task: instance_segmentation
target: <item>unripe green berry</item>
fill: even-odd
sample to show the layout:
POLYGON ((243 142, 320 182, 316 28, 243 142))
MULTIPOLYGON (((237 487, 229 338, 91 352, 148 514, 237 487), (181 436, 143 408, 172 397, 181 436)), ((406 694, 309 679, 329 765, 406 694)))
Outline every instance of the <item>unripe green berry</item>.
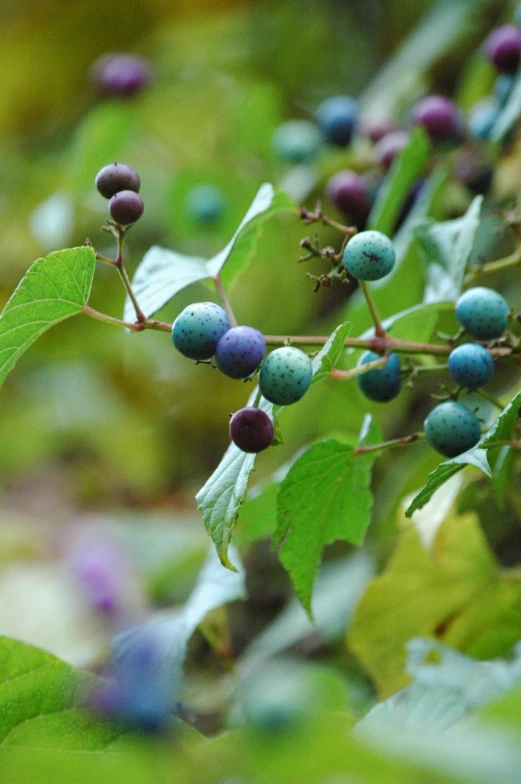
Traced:
POLYGON ((358 233, 347 243, 343 256, 345 268, 354 278, 365 281, 373 281, 383 278, 391 272, 396 260, 396 256, 393 244, 387 236, 377 231, 370 230, 358 233))
POLYGON ((449 458, 458 456, 476 445, 481 438, 481 427, 478 419, 467 407, 460 403, 452 401, 447 401, 436 406, 425 420, 424 427, 427 440, 436 451, 449 458))
POLYGON ((278 405, 289 405, 296 402, 302 398, 310 386, 312 378, 312 362, 304 352, 297 348, 284 346, 273 351, 266 359, 262 365, 259 375, 259 387, 262 394, 268 401, 278 405))

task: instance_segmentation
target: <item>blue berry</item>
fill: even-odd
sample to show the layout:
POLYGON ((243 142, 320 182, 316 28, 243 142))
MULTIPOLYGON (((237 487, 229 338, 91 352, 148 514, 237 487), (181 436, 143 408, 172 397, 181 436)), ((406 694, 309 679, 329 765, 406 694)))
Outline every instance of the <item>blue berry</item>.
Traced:
POLYGON ((225 208, 225 200, 221 190, 218 187, 211 184, 201 184, 191 188, 186 197, 186 204, 188 211, 193 219, 198 222, 204 224, 216 223, 221 217, 225 208))
POLYGON ((470 390, 474 390, 488 383, 492 376, 494 371, 494 364, 491 356, 487 349, 479 344, 473 343, 466 343, 457 347, 450 353, 448 361, 449 372, 455 382, 461 386, 470 390))
POLYGON ((317 109, 316 116, 317 121, 327 141, 331 144, 336 146, 345 147, 350 143, 357 118, 358 110, 357 102, 348 96, 334 96, 323 102, 317 109))
POLYGON ((249 453, 258 453, 270 446, 274 438, 274 427, 270 419, 266 413, 260 409, 253 407, 247 407, 236 412, 231 419, 229 427, 231 439, 236 446, 243 451, 249 453))
POLYGON ((311 160, 317 155, 321 148, 323 143, 322 134, 315 124, 307 120, 291 120, 280 125, 275 132, 273 139, 273 146, 276 153, 280 158, 291 163, 300 163, 311 160))
POLYGON ((457 402, 449 401, 440 404, 434 408, 425 420, 424 427, 427 440, 434 449, 446 457, 456 457, 476 445, 481 438, 481 427, 478 419, 467 407, 457 402))
POLYGON ((387 236, 379 232, 371 230, 358 233, 350 240, 345 249, 343 257, 346 270, 356 279, 374 281, 384 277, 390 273, 394 266, 396 258, 393 244, 387 236))
POLYGON ((486 98, 473 106, 469 114, 468 123, 468 128, 471 135, 478 139, 487 140, 495 124, 500 112, 500 106, 494 98, 486 98))
POLYGON ((484 287, 474 287, 463 293, 456 304, 456 315, 463 328, 473 337, 478 340, 486 341, 498 338, 505 332, 507 325, 507 319, 509 312, 509 306, 503 297, 494 290, 484 287))
POLYGON ((262 364, 259 376, 259 387, 262 394, 268 401, 278 405, 289 405, 296 402, 302 398, 310 386, 312 378, 312 363, 308 356, 299 349, 292 347, 282 347, 273 351, 262 364))
MULTIPOLYGON (((374 401, 379 402, 387 402, 395 398, 399 393, 401 389, 401 381, 400 362, 398 354, 392 353, 389 357, 387 363, 381 368, 375 368, 357 376, 358 385, 365 396, 374 401)), ((380 355, 370 351, 366 351, 362 356, 358 364, 360 366, 379 359, 380 355)))
POLYGON ((215 350, 215 358, 217 366, 222 373, 234 379, 244 379, 248 377, 258 368, 264 357, 266 349, 266 342, 264 336, 257 329, 247 326, 239 326, 229 329, 220 339, 215 350))
POLYGON ((174 322, 172 329, 172 337, 174 345, 180 353, 191 359, 200 360, 207 360, 214 356, 217 345, 220 339, 231 327, 231 323, 224 309, 212 302, 200 302, 188 306, 180 313, 174 322))

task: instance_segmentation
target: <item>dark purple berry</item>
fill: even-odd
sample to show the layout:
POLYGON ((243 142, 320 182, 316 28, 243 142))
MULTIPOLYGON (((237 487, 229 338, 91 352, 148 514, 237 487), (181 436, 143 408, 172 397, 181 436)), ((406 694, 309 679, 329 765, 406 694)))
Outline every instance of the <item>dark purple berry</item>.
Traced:
POLYGON ((127 98, 139 92, 151 82, 151 70, 149 64, 142 58, 136 55, 126 54, 109 53, 97 59, 91 69, 92 80, 101 92, 114 97, 127 98))
POLYGON ((484 51, 486 55, 499 71, 507 73, 515 73, 519 65, 521 52, 521 31, 516 25, 504 25, 493 31, 486 40, 484 46, 484 51))
POLYGON ((432 141, 439 142, 455 138, 460 134, 461 128, 461 123, 457 108, 454 103, 444 96, 436 95, 431 95, 419 101, 414 107, 412 111, 412 120, 413 124, 421 126, 425 129, 432 141))
POLYGON ((215 358, 217 366, 222 373, 234 379, 244 379, 248 377, 258 368, 264 357, 266 349, 266 342, 264 336, 257 329, 247 326, 238 326, 230 329, 221 337, 216 347, 215 358))
POLYGON ((274 428, 270 419, 266 413, 260 409, 252 407, 247 407, 236 412, 231 418, 229 427, 231 439, 236 446, 243 451, 249 453, 258 453, 270 446, 274 438, 274 428))
POLYGON ((397 155, 406 147, 409 142, 409 134, 404 131, 396 131, 386 135, 375 145, 375 152, 378 163, 385 169, 389 169, 397 155))
POLYGON ((117 193, 128 190, 138 193, 140 189, 140 178, 137 172, 131 167, 122 163, 112 163, 102 168, 98 173, 95 180, 96 187, 102 196, 109 199, 117 193))
POLYGON ((132 190, 124 190, 115 194, 111 199, 109 203, 109 209, 112 219, 123 226, 136 222, 142 216, 144 209, 144 203, 140 196, 132 190))
POLYGON ((369 195, 364 181, 359 175, 352 171, 348 170, 341 170, 332 176, 326 184, 325 190, 328 197, 342 213, 348 216, 357 224, 364 224, 369 214, 371 203, 369 195))

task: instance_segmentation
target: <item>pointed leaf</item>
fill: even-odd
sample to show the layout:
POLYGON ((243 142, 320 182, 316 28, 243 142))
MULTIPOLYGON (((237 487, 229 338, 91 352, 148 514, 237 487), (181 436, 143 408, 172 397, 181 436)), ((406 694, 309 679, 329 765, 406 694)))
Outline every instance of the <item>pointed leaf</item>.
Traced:
POLYGON ((492 449, 497 442, 509 441, 513 436, 521 415, 521 391, 513 398, 505 409, 497 418, 487 434, 481 441, 480 446, 485 449, 492 449))
POLYGON ((54 325, 67 318, 81 312, 89 297, 95 266, 95 254, 91 247, 79 247, 52 253, 46 257, 38 260, 32 265, 21 281, 0 315, 0 386, 19 358, 37 338, 54 325))
POLYGON ((345 322, 337 327, 323 347, 312 360, 313 372, 312 384, 317 383, 329 375, 331 371, 335 366, 345 350, 345 340, 349 336, 351 329, 349 322, 345 322))

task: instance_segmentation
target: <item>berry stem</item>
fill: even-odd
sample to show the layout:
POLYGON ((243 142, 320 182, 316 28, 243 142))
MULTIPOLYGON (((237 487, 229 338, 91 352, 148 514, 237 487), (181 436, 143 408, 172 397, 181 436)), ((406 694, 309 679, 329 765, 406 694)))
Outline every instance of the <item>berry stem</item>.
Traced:
MULTIPOLYGON (((344 341, 344 345, 349 348, 369 349, 381 354, 393 351, 401 353, 420 354, 447 355, 453 350, 451 346, 439 344, 418 343, 396 339, 386 333, 385 337, 361 338, 348 338, 344 341)), ((329 336, 294 336, 268 335, 264 337, 268 345, 284 345, 288 344, 314 346, 323 345, 329 340, 329 336)), ((491 349, 491 354, 496 357, 498 349, 491 349)), ((498 350, 504 353, 500 355, 505 355, 505 349, 498 350)), ((509 348, 506 353, 511 353, 509 348)))
POLYGON ((86 315, 100 321, 117 326, 120 326, 135 332, 139 332, 146 328, 146 324, 142 323, 133 324, 100 312, 87 305, 85 305, 81 311, 86 315))
POLYGON ((349 370, 341 370, 334 368, 330 373, 330 377, 340 380, 348 380, 352 378, 363 374, 373 369, 382 367, 386 365, 388 361, 388 356, 384 356, 377 359, 358 366, 349 370))
POLYGON ((117 258, 114 262, 123 285, 133 305, 136 315, 136 319, 138 323, 145 323, 147 319, 140 307, 131 285, 125 265, 124 250, 126 230, 123 226, 116 229, 117 245, 117 258))
POLYGON ((95 255, 96 259, 111 266, 116 266, 116 261, 96 252, 95 255))
POLYGON ((494 273, 521 264, 521 250, 519 249, 512 254, 501 259, 485 263, 475 269, 469 271, 465 277, 464 282, 466 284, 472 283, 474 280, 482 275, 494 273))
POLYGON ((233 328, 238 325, 238 322, 233 311, 225 290, 222 280, 218 274, 216 277, 212 278, 212 280, 217 290, 222 301, 231 323, 233 328))
POLYGON ((324 225, 326 225, 336 229, 346 235, 353 236, 357 233, 357 228, 353 226, 350 227, 343 225, 323 214, 320 204, 318 204, 314 212, 306 209, 307 208, 301 208, 300 213, 300 218, 308 225, 316 222, 320 222, 324 225))
POLYGON ((380 337, 386 337, 386 332, 383 326, 375 304, 366 282, 360 279, 359 283, 360 287, 366 301, 375 329, 375 334, 380 337))
POLYGON ((357 447, 354 451, 354 455, 358 455, 370 453, 376 451, 380 451, 384 449, 398 447, 404 447, 416 442, 416 441, 425 439, 425 432, 417 432, 410 435, 390 440, 377 444, 357 447))

